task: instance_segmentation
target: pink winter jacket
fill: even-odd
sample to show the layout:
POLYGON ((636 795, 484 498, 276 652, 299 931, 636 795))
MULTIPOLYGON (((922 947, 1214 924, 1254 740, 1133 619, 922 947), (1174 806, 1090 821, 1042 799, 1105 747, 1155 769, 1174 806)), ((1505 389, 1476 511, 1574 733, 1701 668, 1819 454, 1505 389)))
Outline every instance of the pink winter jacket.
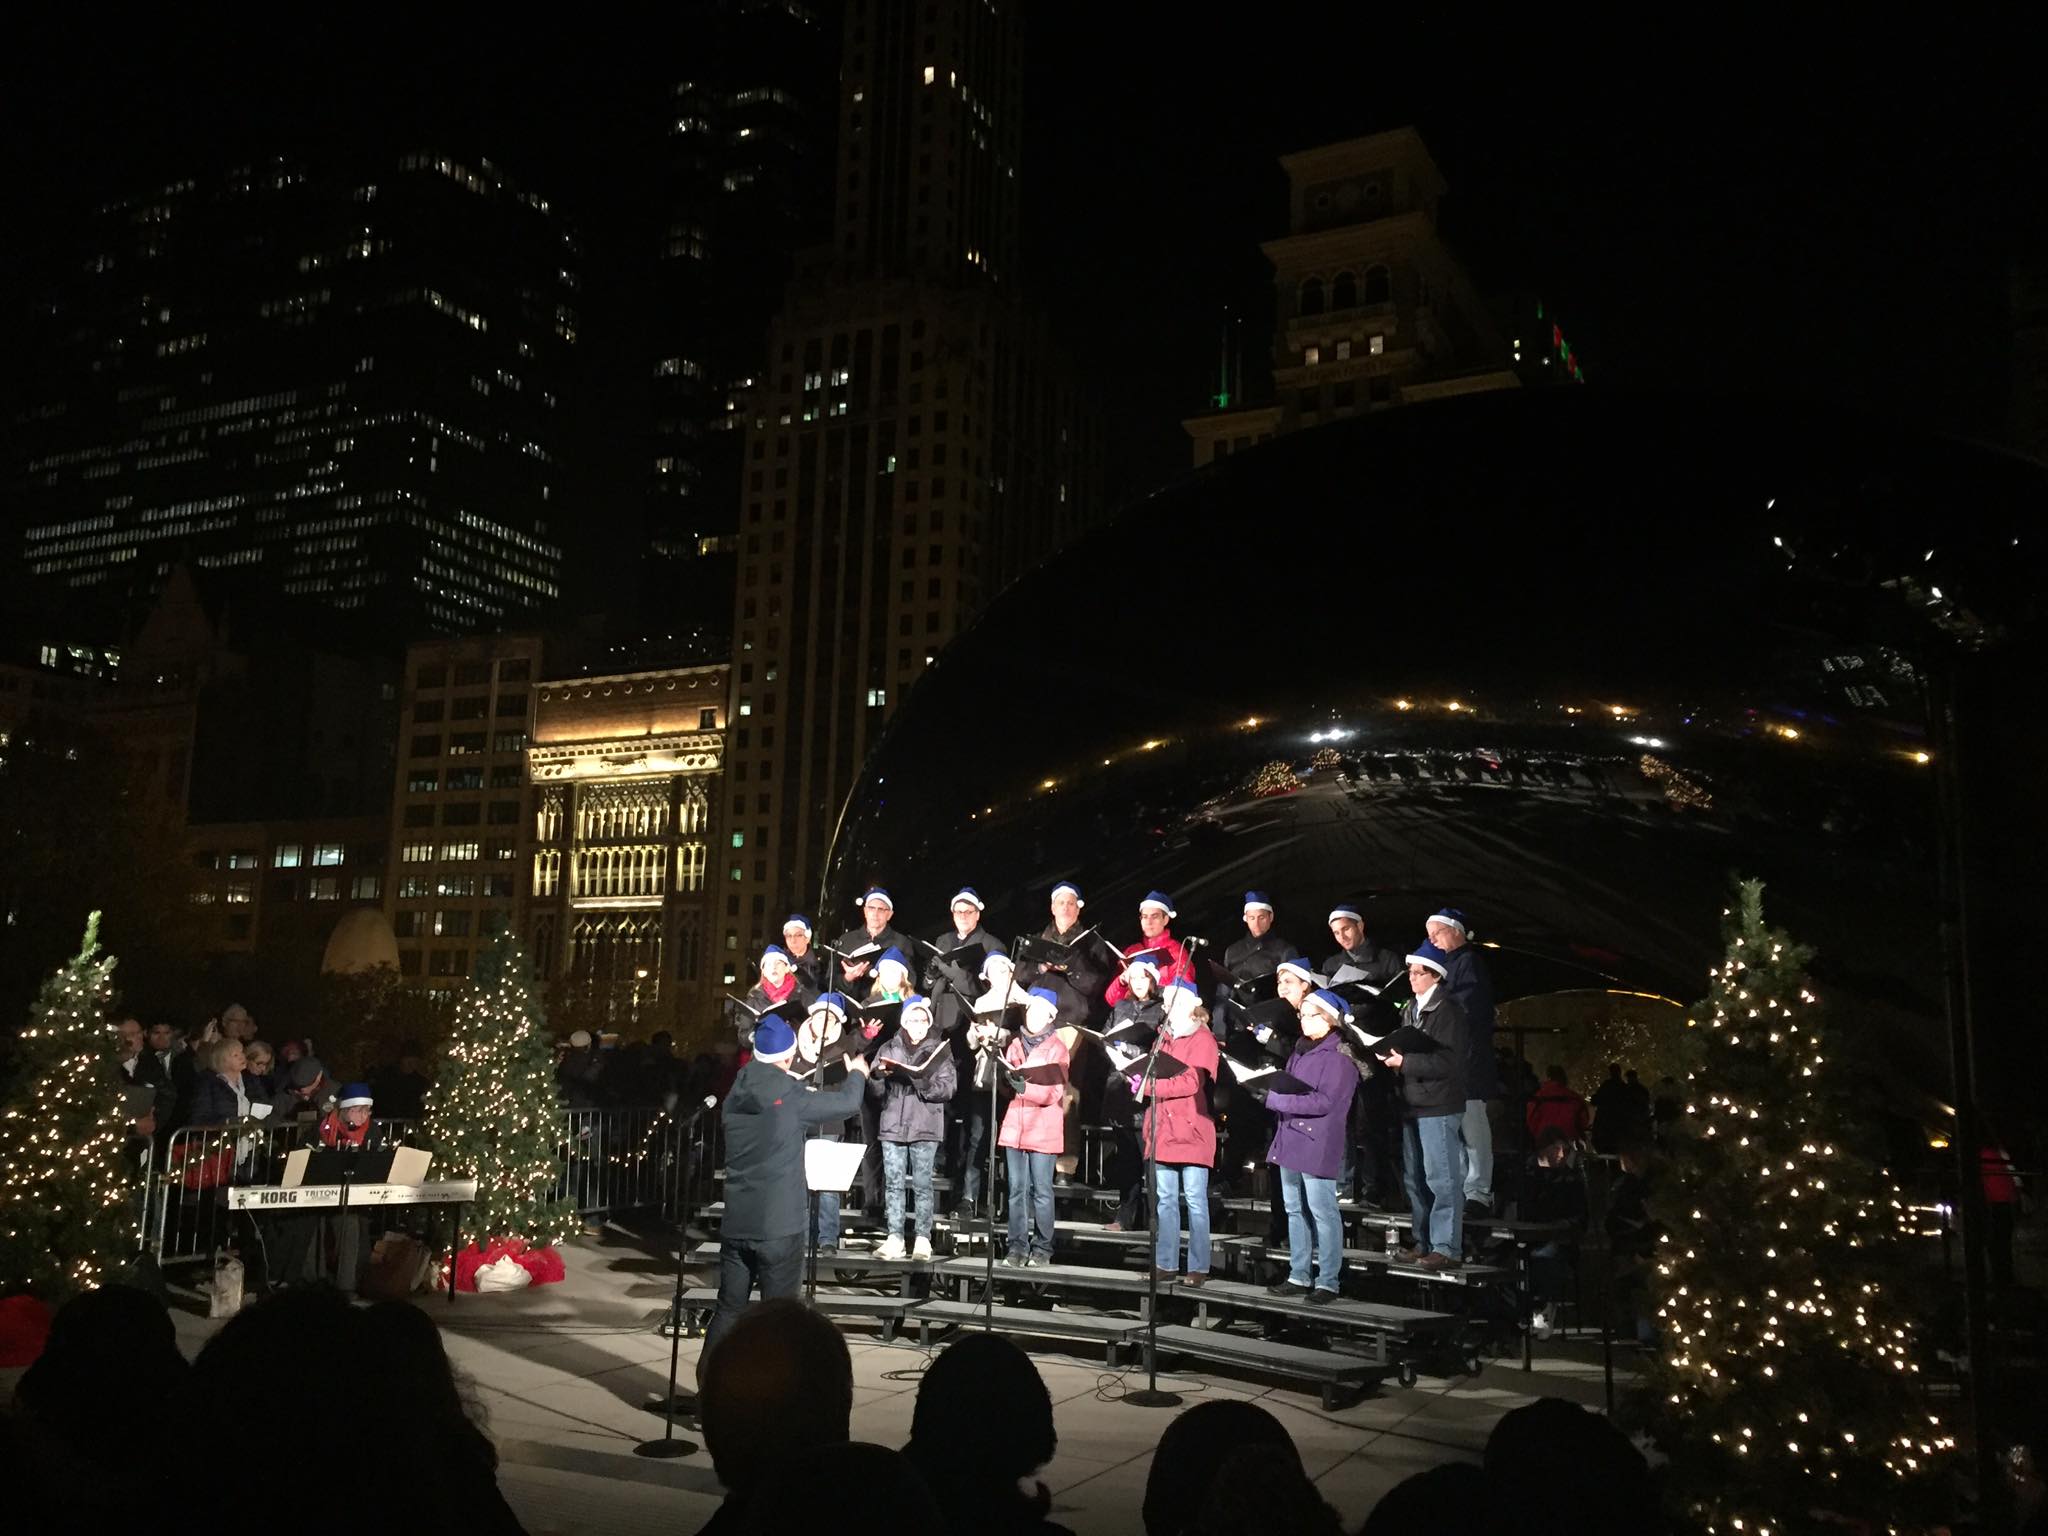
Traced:
MULTIPOLYGON (((1184 1037, 1167 1036, 1160 1053, 1185 1063, 1190 1070, 1154 1081, 1155 1106, 1143 1119, 1148 1152, 1155 1135, 1158 1143, 1157 1160, 1163 1164, 1214 1167, 1217 1149, 1217 1130, 1208 1099, 1221 1062, 1214 1036, 1205 1026, 1184 1037)), ((1141 1080, 1142 1063, 1130 1075, 1141 1080)))
POLYGON ((1029 1083, 1011 1099, 1003 1115, 998 1142, 1001 1147, 1059 1155, 1064 1152, 1064 1070, 1070 1062, 1069 1051, 1053 1030, 1028 1047, 1026 1037, 1020 1035, 1012 1040, 1004 1052, 1005 1063, 1012 1068, 1056 1064, 1063 1069, 1061 1081, 1047 1084, 1029 1083))

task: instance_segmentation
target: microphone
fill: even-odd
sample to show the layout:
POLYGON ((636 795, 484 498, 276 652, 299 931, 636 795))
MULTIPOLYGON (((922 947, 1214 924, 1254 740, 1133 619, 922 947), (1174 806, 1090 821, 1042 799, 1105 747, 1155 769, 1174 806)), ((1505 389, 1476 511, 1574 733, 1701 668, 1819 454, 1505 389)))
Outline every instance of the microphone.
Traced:
POLYGON ((717 1107, 719 1100, 715 1095, 707 1094, 680 1119, 679 1126, 686 1129, 693 1124, 708 1111, 717 1107))
POLYGON ((1201 937, 1191 936, 1182 940, 1184 949, 1191 949, 1199 947, 1210 947, 1210 941, 1201 937))

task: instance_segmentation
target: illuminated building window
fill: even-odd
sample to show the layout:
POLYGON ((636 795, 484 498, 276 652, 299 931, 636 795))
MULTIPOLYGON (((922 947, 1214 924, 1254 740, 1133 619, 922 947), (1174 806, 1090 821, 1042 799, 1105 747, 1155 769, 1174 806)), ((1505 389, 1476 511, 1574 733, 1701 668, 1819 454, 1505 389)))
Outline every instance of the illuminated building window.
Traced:
POLYGON ((314 845, 309 863, 316 867, 338 866, 344 862, 344 850, 342 845, 314 845))
POLYGON ((308 883, 308 899, 315 901, 327 901, 341 899, 341 877, 337 875, 313 876, 308 883))
POLYGON ((887 693, 886 688, 872 688, 867 691, 867 703, 869 707, 880 707, 886 705, 887 699, 887 693))
POLYGON ((230 869, 252 869, 258 867, 260 861, 259 854, 253 850, 235 850, 226 856, 226 867, 230 869))
POLYGON ((381 895, 381 874, 365 874, 354 877, 351 883, 350 896, 352 900, 378 900, 381 895))
POLYGON ((1311 344, 1303 349, 1303 360, 1305 366, 1316 366, 1320 360, 1320 348, 1311 344))
POLYGON ((272 862, 272 868, 295 868, 300 865, 302 849, 300 844, 279 844, 274 851, 272 862))
POLYGON ((1351 343, 1348 339, 1336 343, 1336 359, 1341 360, 1348 360, 1351 355, 1351 343))
POLYGON ((1377 334, 1370 338, 1369 347, 1370 355, 1378 356, 1384 354, 1385 346, 1385 337, 1377 334))
POLYGON ((936 66, 926 65, 923 71, 923 83, 927 85, 934 84, 936 79, 936 66))
POLYGON ((421 794, 434 792, 438 789, 439 781, 438 771, 414 771, 408 775, 406 791, 410 794, 421 794))

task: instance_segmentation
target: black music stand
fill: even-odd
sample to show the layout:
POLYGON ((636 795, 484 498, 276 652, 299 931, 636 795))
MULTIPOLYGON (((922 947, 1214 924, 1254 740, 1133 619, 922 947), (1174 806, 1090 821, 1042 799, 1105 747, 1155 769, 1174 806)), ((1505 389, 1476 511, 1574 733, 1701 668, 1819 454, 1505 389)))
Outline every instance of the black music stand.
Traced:
MULTIPOLYGON (((1158 1216, 1156 1176, 1157 1128, 1156 1099, 1153 1092, 1160 1052, 1167 1035, 1166 1021, 1163 1016, 1148 1053, 1141 1088, 1141 1145, 1145 1147, 1144 1178, 1147 1204, 1153 1224, 1149 1242, 1156 1249, 1158 1216)), ((1158 1303, 1158 1265, 1155 1253, 1146 1255, 1147 1284, 1146 1337, 1147 1387, 1123 1394, 1123 1403, 1149 1408, 1176 1407, 1183 1401, 1181 1395, 1158 1389, 1156 1335, 1158 1303)))
MULTIPOLYGON (((686 1137, 683 1150, 674 1287, 669 1320, 671 1355, 667 1392, 658 1399, 665 1421, 663 1437, 635 1445, 634 1455, 654 1459, 671 1459, 695 1453, 699 1448, 696 1443, 675 1436, 675 1422, 678 1415, 695 1415, 698 1401, 693 1394, 679 1395, 676 1390, 682 1322, 682 1302, 689 1237, 691 1153, 691 1138, 686 1137)), ((657 1402, 651 1399, 645 1406, 653 1408, 657 1402)))

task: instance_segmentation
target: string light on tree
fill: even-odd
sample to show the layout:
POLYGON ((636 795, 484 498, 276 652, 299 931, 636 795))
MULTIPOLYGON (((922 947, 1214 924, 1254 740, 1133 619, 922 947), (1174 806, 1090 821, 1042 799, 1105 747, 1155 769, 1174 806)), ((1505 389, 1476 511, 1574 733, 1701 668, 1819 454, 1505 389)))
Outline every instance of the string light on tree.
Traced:
POLYGON ((103 1283, 122 1264, 135 1236, 127 1201, 131 1182, 122 1158, 125 1130, 110 1083, 119 1055, 107 1021, 114 959, 99 952, 97 911, 89 916, 80 952, 46 980, 19 1040, 15 1085, 0 1116, 0 1289, 27 1291, 53 1301, 103 1283))
POLYGON ((1884 1533, 1928 1529, 1938 1520, 1946 1459, 1956 1443, 1922 1401, 1916 1321, 1901 1292, 1908 1217, 1893 1178, 1860 1141, 1867 1118, 1826 1072, 1825 1020, 1804 971, 1812 952, 1763 922, 1761 883, 1746 882, 1725 921, 1727 952, 1710 973, 1710 993, 1687 1020, 1703 1039, 1682 1125, 1654 1211, 1663 1227, 1652 1282, 1665 1349, 1648 1367, 1643 1422, 1667 1457, 1675 1514, 1692 1531, 1753 1536, 1839 1532, 1846 1522, 1884 1533))
POLYGON ((426 1132, 441 1178, 476 1178, 479 1190, 462 1235, 484 1248, 501 1239, 520 1238, 534 1248, 556 1244, 579 1230, 571 1203, 552 1195, 560 1173, 558 1134, 561 1118, 550 1037, 546 1032, 540 1004, 529 983, 527 957, 509 936, 479 954, 476 978, 457 1000, 451 1037, 426 1106, 426 1132))

